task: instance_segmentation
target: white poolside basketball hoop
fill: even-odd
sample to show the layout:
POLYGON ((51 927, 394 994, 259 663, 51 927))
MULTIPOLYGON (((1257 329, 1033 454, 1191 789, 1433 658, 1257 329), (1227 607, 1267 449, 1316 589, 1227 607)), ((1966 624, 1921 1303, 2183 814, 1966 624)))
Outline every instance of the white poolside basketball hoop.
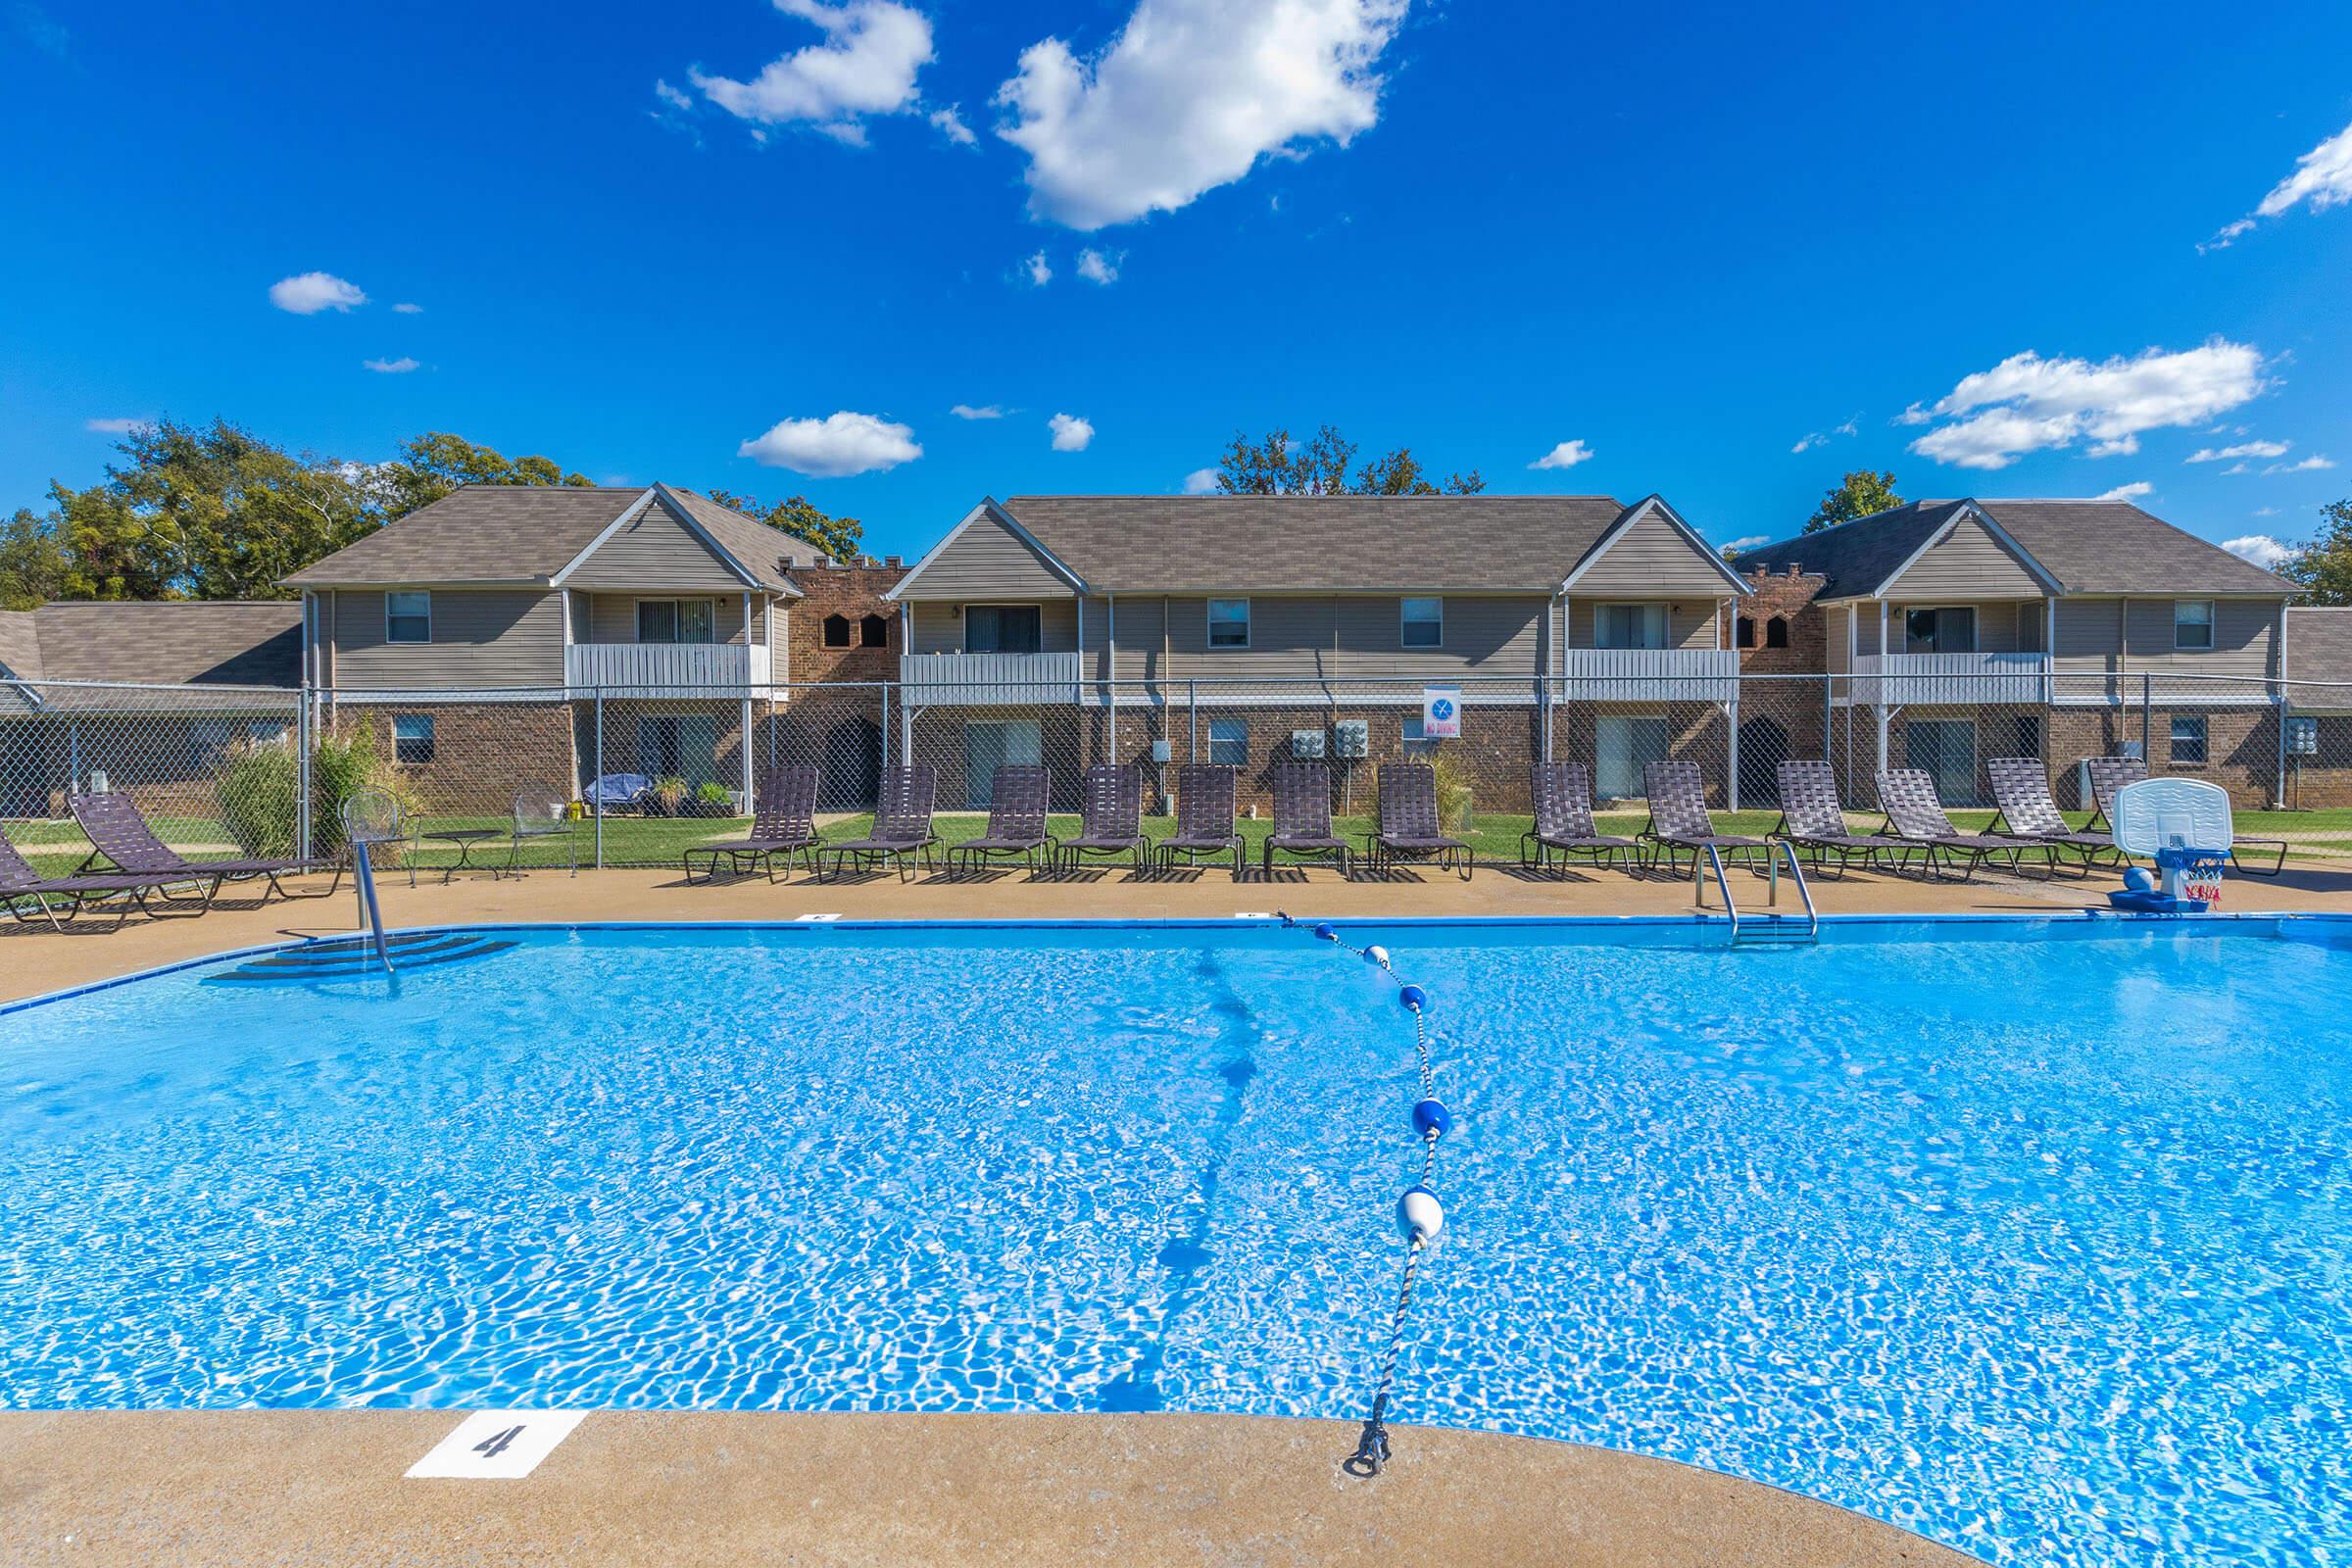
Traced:
POLYGON ((2191 912, 2212 908, 2220 903, 2222 878, 2234 839, 2230 801, 2226 790, 2207 781, 2162 776, 2134 782, 2116 792, 2111 814, 2113 843, 2126 855, 2155 860, 2161 881, 2153 896, 2126 907, 2144 907, 2157 912, 2191 912))

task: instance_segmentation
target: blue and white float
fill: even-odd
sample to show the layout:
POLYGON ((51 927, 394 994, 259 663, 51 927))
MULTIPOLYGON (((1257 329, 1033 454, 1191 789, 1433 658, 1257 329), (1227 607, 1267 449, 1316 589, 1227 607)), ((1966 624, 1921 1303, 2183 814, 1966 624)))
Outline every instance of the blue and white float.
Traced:
POLYGON ((1443 1230, 1444 1220, 1443 1208, 1435 1193, 1425 1186, 1417 1184, 1403 1193, 1398 1207, 1399 1228, 1405 1238, 1426 1248, 1435 1244, 1443 1230))

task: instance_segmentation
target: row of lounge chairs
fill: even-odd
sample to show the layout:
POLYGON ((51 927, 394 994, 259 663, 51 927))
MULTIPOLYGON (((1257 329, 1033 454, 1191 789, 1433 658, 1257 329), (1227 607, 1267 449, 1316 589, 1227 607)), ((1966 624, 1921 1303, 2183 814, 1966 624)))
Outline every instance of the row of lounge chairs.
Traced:
POLYGON ((35 869, 4 835, 0 835, 0 907, 19 920, 41 919, 57 930, 94 905, 123 914, 200 914, 211 907, 224 884, 265 880, 262 897, 295 898, 280 878, 330 867, 336 875, 324 893, 298 896, 328 897, 339 887, 343 868, 341 860, 255 858, 190 860, 164 844, 129 796, 112 792, 69 795, 68 806, 93 850, 75 869, 65 877, 46 876, 35 869))

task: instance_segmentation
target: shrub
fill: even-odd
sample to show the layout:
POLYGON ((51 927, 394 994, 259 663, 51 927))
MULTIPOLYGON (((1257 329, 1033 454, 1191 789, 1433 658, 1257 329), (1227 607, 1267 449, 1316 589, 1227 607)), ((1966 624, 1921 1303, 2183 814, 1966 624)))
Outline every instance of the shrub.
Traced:
MULTIPOLYGON (((294 746, 285 741, 257 741, 235 744, 222 755, 215 773, 222 819, 232 838, 248 856, 288 858, 298 853, 300 770, 294 746)), ((313 854, 324 858, 341 854, 345 844, 340 810, 344 801, 362 789, 380 789, 394 797, 406 819, 416 816, 421 803, 389 758, 378 752, 371 723, 364 719, 342 734, 322 734, 314 746, 311 767, 313 854)))
POLYGON ((696 798, 705 805, 725 806, 731 804, 732 794, 722 785, 713 781, 704 783, 696 790, 696 798))
POLYGON ((1472 771, 1467 761, 1459 752, 1442 743, 1434 748, 1429 759, 1435 777, 1441 832, 1458 835, 1468 832, 1471 824, 1472 799, 1472 771))

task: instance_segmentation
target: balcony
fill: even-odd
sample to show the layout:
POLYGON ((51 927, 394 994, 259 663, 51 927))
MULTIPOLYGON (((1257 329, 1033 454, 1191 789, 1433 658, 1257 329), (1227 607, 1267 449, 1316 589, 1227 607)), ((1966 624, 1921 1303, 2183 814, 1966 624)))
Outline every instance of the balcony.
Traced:
POLYGON ((2038 704, 2048 702, 2050 662, 2042 653, 1931 653, 1919 654, 1857 655, 1853 678, 1842 683, 1844 700, 1854 706, 1934 706, 1998 703, 2038 704))
POLYGON ((1736 650, 1712 649, 1567 649, 1561 695, 1565 701, 1641 703, 1673 702, 1730 703, 1739 698, 1739 656, 1736 650))
POLYGON ((1082 674, 1082 656, 1076 651, 1046 653, 908 654, 900 661, 904 700, 909 706, 1004 706, 1075 701, 1082 674))
POLYGON ((566 682, 573 688, 600 687, 625 691, 632 696, 674 698, 740 697, 753 694, 751 688, 767 686, 772 678, 770 651, 766 645, 664 643, 575 643, 565 649, 566 682))

